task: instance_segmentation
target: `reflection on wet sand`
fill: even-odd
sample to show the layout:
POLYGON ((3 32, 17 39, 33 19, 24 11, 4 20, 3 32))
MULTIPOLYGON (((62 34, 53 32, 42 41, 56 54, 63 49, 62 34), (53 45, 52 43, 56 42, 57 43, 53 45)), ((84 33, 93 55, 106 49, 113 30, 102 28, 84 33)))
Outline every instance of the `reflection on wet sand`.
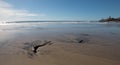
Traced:
POLYGON ((62 24, 64 23, 57 25, 58 24, 53 24, 56 26, 55 29, 51 23, 49 28, 49 26, 44 28, 45 29, 27 29, 20 29, 14 28, 14 30, 8 30, 0 31, 0 65, 82 65, 120 65, 120 51, 119 53, 120 47, 120 43, 119 39, 120 37, 120 33, 119 28, 113 27, 115 28, 111 28, 104 26, 106 25, 101 25, 101 24, 97 26, 98 28, 96 29, 96 25, 86 25, 86 23, 83 27, 83 24, 62 24))

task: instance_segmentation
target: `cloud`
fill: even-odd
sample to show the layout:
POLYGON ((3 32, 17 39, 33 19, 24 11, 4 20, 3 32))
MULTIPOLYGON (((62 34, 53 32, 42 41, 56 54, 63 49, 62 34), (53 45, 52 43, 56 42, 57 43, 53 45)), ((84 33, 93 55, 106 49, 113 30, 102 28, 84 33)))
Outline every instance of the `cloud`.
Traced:
POLYGON ((14 21, 27 20, 31 20, 32 18, 39 17, 43 17, 46 15, 42 14, 30 13, 29 11, 25 10, 23 10, 15 9, 12 4, 10 4, 2 0, 0 0, 0 22, 10 21, 14 21))
POLYGON ((0 6, 1 8, 5 8, 12 7, 12 5, 8 4, 10 3, 5 2, 2 0, 0 0, 0 6))

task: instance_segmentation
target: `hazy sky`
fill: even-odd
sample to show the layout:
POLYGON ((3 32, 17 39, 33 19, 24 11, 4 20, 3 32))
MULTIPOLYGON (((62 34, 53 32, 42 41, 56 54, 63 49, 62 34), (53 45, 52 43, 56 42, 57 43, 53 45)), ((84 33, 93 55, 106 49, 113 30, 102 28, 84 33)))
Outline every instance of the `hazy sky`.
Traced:
POLYGON ((0 21, 9 21, 30 20, 96 20, 106 17, 111 16, 115 17, 119 17, 120 15, 120 0, 0 0, 0 21))

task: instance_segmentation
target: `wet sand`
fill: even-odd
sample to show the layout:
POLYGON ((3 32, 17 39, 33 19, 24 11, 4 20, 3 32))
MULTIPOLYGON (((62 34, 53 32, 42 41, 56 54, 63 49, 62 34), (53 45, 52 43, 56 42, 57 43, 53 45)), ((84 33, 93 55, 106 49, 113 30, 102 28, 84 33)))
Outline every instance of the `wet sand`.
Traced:
POLYGON ((114 34, 110 32, 111 33, 100 31, 96 31, 99 33, 84 32, 80 32, 80 31, 76 33, 72 32, 64 32, 64 33, 61 31, 57 32, 53 30, 48 32, 41 30, 45 32, 37 31, 29 30, 15 30, 9 31, 9 30, 7 31, 0 31, 1 35, 0 33, 0 65, 120 65, 120 51, 119 53, 120 47, 119 34, 115 33, 114 34), (33 41, 36 41, 39 45, 42 41, 43 44, 45 40, 53 42, 50 44, 40 47, 37 49, 37 53, 33 53, 31 44, 32 44, 33 41), (84 40, 81 42, 79 41, 84 40), (39 42, 40 40, 41 42, 39 42))

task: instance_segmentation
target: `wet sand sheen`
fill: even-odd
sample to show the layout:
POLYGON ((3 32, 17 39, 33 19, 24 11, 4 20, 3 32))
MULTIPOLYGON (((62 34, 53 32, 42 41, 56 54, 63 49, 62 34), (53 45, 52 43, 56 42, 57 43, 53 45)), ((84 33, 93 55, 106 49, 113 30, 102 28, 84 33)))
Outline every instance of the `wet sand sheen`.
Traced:
POLYGON ((64 30, 62 30, 58 32, 54 30, 50 31, 46 30, 48 31, 41 30, 45 32, 43 32, 36 30, 37 31, 19 30, 17 31, 0 31, 1 32, 1 36, 6 36, 2 38, 1 37, 0 46, 0 65, 38 65, 120 65, 120 51, 119 53, 120 47, 119 40, 119 35, 114 33, 113 35, 107 32, 104 32, 104 34, 99 31, 97 32, 100 32, 96 34, 94 33, 78 31, 75 33, 77 31, 70 32, 60 32, 64 30), (54 44, 48 45, 50 44, 48 44, 37 49, 37 53, 35 53, 32 51, 32 47, 31 45, 33 41, 37 41, 39 42, 34 42, 40 44, 42 43, 38 41, 43 41, 42 42, 43 44, 45 40, 50 41, 54 44), (82 40, 84 41, 81 41, 82 40))

